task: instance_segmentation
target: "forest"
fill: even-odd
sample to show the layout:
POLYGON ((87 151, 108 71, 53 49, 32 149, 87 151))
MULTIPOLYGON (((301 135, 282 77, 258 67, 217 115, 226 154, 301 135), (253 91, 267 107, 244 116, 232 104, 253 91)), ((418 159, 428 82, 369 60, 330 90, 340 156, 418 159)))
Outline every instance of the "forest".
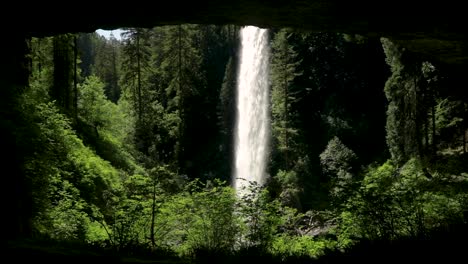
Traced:
POLYGON ((31 71, 29 86, 16 96, 14 105, 1 105, 1 112, 15 118, 1 121, 1 127, 11 129, 16 136, 26 203, 24 213, 30 222, 25 238, 9 242, 10 252, 48 252, 54 250, 71 254, 108 256, 127 263, 141 259, 171 263, 236 263, 263 260, 272 263, 294 263, 327 262, 334 258, 361 256, 399 259, 409 252, 430 258, 437 254, 462 254, 468 240, 468 99, 466 75, 405 50, 388 39, 338 33, 313 33, 284 28, 269 30, 270 62, 270 114, 271 126, 266 185, 251 183, 249 195, 240 199, 231 185, 236 115, 236 90, 239 60, 239 26, 183 24, 150 28, 123 28, 122 39, 106 38, 95 33, 65 34, 29 39, 31 71))

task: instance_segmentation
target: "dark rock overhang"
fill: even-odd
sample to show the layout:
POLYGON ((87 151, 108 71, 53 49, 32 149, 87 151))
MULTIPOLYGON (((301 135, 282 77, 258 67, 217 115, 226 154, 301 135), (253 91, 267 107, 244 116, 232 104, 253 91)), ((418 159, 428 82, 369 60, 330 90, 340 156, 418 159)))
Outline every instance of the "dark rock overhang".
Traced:
POLYGON ((3 25, 32 36, 45 36, 68 32, 92 32, 98 29, 113 29, 125 27, 152 27, 162 25, 186 23, 203 24, 220 24, 253 25, 270 28, 290 27, 306 31, 352 33, 375 37, 388 37, 411 51, 438 62, 453 65, 468 64, 468 31, 465 27, 465 13, 462 1, 381 1, 372 2, 359 0, 354 1, 322 0, 239 0, 223 1, 219 0, 177 1, 147 1, 135 0, 126 2, 117 2, 97 5, 97 2, 61 2, 50 4, 39 1, 35 3, 26 3, 14 8, 5 8, 4 11, 13 10, 8 17, 2 16, 3 25))

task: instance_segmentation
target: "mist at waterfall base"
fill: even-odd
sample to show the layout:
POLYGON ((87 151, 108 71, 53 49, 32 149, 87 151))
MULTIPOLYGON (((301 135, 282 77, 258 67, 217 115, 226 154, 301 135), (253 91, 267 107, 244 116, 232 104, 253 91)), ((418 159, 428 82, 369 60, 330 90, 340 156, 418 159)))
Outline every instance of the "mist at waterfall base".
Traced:
POLYGON ((270 124, 269 115, 269 60, 270 52, 268 44, 268 30, 259 28, 252 26, 247 26, 241 29, 241 49, 238 72, 237 85, 237 114, 235 136, 235 153, 234 170, 232 180, 233 186, 238 194, 243 194, 252 181, 260 185, 264 184, 266 179, 266 167, 269 143, 270 124))

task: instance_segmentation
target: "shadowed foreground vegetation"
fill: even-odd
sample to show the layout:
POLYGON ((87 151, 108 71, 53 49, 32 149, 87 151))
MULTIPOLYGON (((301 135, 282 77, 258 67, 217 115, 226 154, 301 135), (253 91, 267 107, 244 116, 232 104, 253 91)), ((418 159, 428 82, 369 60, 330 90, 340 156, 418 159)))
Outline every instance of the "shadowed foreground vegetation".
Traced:
POLYGON ((238 252, 234 255, 221 252, 199 250, 193 258, 181 258, 170 252, 164 251, 155 251, 133 250, 129 252, 116 252, 112 249, 107 249, 79 244, 34 240, 8 243, 6 259, 11 260, 5 263, 16 263, 26 261, 45 261, 49 263, 78 262, 85 262, 90 261, 94 263, 100 262, 115 263, 234 263, 309 263, 341 263, 351 261, 362 263, 390 263, 411 261, 429 263, 455 263, 466 257, 466 243, 468 232, 467 225, 454 226, 449 230, 440 231, 419 239, 412 238, 395 241, 363 241, 344 251, 328 251, 325 255, 315 258, 308 256, 275 256, 254 249, 238 252))

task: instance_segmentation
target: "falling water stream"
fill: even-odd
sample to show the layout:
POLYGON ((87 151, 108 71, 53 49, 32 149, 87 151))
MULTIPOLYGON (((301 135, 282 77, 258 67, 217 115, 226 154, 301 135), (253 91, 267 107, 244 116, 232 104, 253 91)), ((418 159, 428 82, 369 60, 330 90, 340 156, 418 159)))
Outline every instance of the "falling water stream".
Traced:
POLYGON ((269 135, 269 60, 268 33, 267 29, 262 29, 252 26, 247 26, 241 29, 241 52, 237 83, 237 119, 235 135, 235 169, 233 177, 233 185, 237 192, 241 194, 245 186, 249 186, 249 182, 255 182, 260 185, 264 184, 266 177, 266 164, 267 160, 269 135))

